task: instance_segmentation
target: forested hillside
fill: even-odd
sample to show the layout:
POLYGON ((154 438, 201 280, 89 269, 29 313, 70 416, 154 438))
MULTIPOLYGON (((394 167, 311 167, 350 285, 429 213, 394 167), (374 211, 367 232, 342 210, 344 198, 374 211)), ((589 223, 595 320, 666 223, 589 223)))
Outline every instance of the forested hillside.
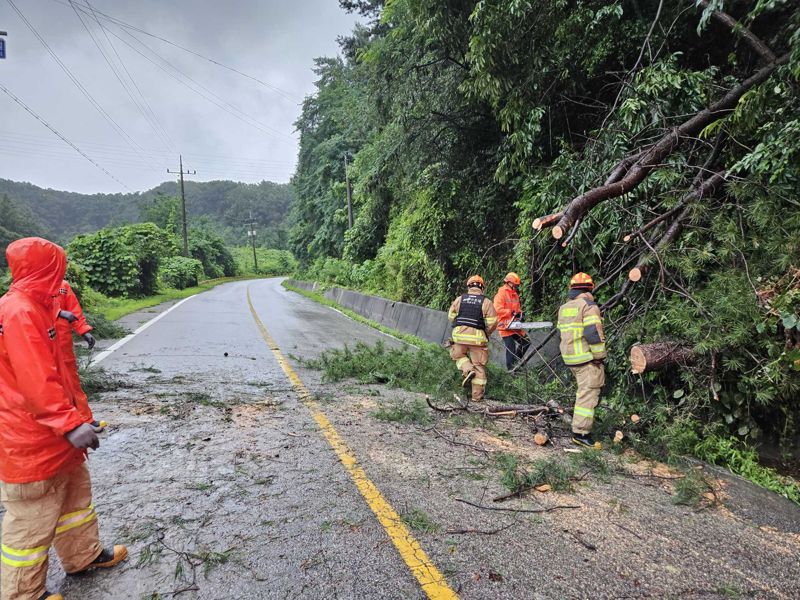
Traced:
POLYGON ((368 23, 340 41, 344 58, 319 58, 317 93, 307 99, 297 125, 302 137, 290 245, 312 276, 439 308, 446 306, 471 273, 480 272, 495 290, 506 270, 522 274, 524 300, 528 313, 552 318, 574 271, 592 272, 607 316, 611 350, 608 401, 622 413, 642 412, 653 431, 663 426, 667 443, 695 450, 708 439, 705 457, 719 451, 727 434, 754 441, 766 430, 789 445, 800 427, 800 350, 797 331, 800 288, 800 16, 797 1, 786 1, 527 0, 341 0, 341 6, 361 13, 368 23), (640 378, 630 375, 627 356, 632 343, 672 341, 691 353, 691 363, 640 378), (347 228, 345 155, 354 192, 355 226, 347 228))
MULTIPOLYGON (((180 192, 178 182, 166 182, 146 192, 130 194, 83 194, 40 188, 32 184, 0 179, 0 197, 6 195, 23 210, 31 214, 41 225, 46 233, 58 241, 67 242, 76 234, 92 232, 107 226, 147 221, 147 210, 162 197, 178 197, 180 192)), ((185 185, 189 218, 193 220, 203 217, 231 244, 242 245, 248 242, 246 235, 247 228, 245 222, 250 219, 250 210, 257 227, 259 244, 269 247, 284 247, 286 234, 284 223, 294 196, 292 186, 264 181, 259 184, 247 184, 230 181, 197 182, 187 181, 185 185)))

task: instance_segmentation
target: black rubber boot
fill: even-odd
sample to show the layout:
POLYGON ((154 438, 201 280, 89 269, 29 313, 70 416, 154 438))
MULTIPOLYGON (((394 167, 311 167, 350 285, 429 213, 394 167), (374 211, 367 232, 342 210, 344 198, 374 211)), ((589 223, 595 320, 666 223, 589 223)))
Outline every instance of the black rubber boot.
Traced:
POLYGON ((577 445, 583 447, 595 449, 601 449, 602 447, 601 443, 594 440, 591 434, 585 434, 573 433, 572 438, 572 442, 577 445))

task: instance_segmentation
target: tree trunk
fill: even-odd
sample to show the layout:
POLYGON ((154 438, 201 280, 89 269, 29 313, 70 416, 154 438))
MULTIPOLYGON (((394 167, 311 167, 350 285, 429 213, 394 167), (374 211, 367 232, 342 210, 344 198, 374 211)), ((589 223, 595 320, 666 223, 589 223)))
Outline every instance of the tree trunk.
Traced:
POLYGON ((649 344, 639 344, 632 346, 630 353, 631 371, 635 374, 656 371, 672 365, 687 365, 694 361, 694 353, 692 349, 675 342, 658 342, 649 344))

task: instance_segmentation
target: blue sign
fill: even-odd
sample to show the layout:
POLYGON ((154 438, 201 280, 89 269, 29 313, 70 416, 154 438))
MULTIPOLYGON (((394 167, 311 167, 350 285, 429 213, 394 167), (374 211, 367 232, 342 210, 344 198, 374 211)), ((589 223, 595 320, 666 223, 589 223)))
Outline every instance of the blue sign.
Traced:
POLYGON ((0 59, 5 59, 6 57, 6 53, 5 40, 1 38, 0 39, 0 59))

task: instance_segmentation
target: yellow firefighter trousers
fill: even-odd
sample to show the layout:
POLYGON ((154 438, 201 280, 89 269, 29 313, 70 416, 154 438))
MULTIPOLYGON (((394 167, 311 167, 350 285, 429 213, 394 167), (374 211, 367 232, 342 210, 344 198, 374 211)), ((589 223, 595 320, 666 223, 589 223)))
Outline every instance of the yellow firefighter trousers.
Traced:
POLYGON ((0 483, 0 498, 6 510, 2 525, 2 553, 0 557, 0 600, 37 600, 45 591, 48 562, 48 549, 53 545, 67 573, 79 571, 95 559, 102 550, 99 538, 97 517, 92 504, 91 480, 87 466, 83 464, 77 468, 44 481, 21 484, 0 483))
POLYGON ((471 371, 475 371, 476 375, 472 380, 472 401, 483 401, 487 379, 487 372, 485 367, 489 358, 489 352, 487 347, 455 343, 450 348, 450 353, 451 357, 456 363, 457 368, 461 370, 462 374, 465 375, 471 371))
POLYGON ((572 432, 585 435, 591 433, 594 417, 595 409, 599 402, 601 390, 605 382, 604 365, 591 362, 570 368, 577 382, 576 400, 572 423, 572 432))

